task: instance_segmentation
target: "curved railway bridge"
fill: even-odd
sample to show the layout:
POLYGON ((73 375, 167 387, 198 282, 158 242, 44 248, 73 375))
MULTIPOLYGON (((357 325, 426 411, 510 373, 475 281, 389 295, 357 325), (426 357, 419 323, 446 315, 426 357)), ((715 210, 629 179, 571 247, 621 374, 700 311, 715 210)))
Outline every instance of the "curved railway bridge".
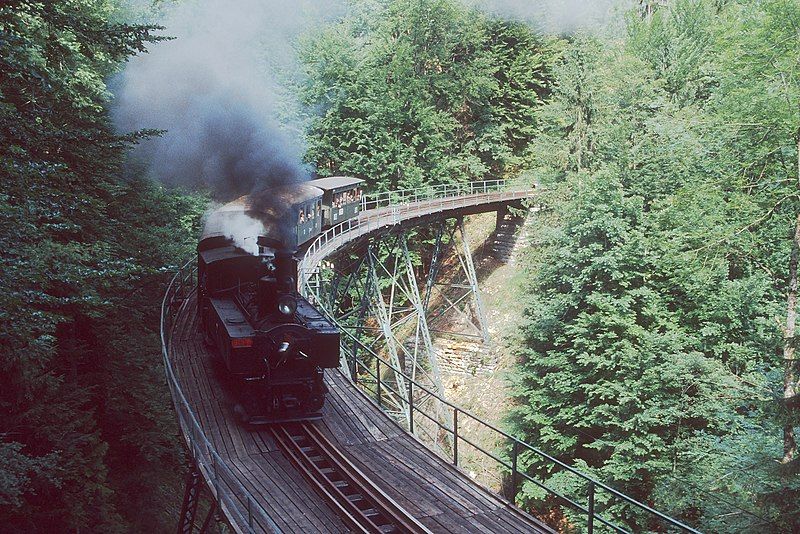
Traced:
MULTIPOLYGON (((194 261, 190 261, 173 277, 162 304, 161 335, 166 374, 192 467, 187 483, 178 532, 205 531, 216 508, 237 532, 554 532, 549 526, 513 506, 513 499, 523 479, 538 486, 558 502, 583 513, 585 530, 628 531, 605 515, 598 504, 624 500, 663 528, 695 532, 690 528, 626 496, 492 426, 444 399, 434 381, 425 381, 399 362, 397 336, 387 329, 383 349, 378 351, 342 323, 343 367, 325 375, 329 391, 322 420, 246 429, 235 420, 231 387, 215 367, 197 331, 194 261), (459 468, 459 448, 470 447, 496 462, 510 477, 509 501, 479 486, 459 468), (567 495, 540 483, 522 468, 536 460, 573 475, 584 490, 580 495, 567 495), (508 447, 508 454, 484 450, 466 430, 492 433, 508 447), (198 512, 199 494, 205 489, 213 497, 214 507, 202 518, 198 512), (423 430, 436 439, 424 439, 423 430)), ((324 261, 358 243, 408 227, 431 224, 476 213, 506 210, 509 205, 534 197, 534 189, 514 187, 497 180, 392 192, 365 199, 361 214, 321 234, 305 251, 300 266, 300 290, 337 321, 335 292, 325 288, 324 261)), ((418 310, 416 333, 427 329, 418 293, 408 300, 418 310)), ((404 240, 400 247, 408 255, 404 240)))

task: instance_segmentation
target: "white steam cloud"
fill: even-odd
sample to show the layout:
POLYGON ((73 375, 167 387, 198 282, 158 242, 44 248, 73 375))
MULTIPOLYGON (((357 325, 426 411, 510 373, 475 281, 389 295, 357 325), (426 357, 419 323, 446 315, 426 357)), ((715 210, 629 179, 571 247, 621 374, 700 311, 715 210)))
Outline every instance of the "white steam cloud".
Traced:
POLYGON ((547 33, 566 34, 582 31, 594 32, 607 29, 611 26, 622 24, 622 14, 637 2, 633 0, 465 0, 470 6, 495 16, 503 18, 523 21, 532 24, 547 33))
POLYGON ((236 246, 249 253, 254 255, 258 255, 258 248, 257 237, 264 234, 264 226, 262 222, 249 216, 244 213, 237 213, 228 218, 226 222, 227 237, 231 238, 236 246))

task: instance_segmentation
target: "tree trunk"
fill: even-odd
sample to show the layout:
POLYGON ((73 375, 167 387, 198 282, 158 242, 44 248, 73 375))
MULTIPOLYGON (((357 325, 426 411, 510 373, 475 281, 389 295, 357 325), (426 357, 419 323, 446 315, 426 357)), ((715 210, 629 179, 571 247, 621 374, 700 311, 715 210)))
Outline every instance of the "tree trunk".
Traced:
MULTIPOLYGON (((797 314, 796 310, 798 282, 798 257, 800 253, 800 213, 796 219, 789 269, 789 289, 787 299, 787 313, 783 352, 784 366, 784 401, 786 409, 786 420, 783 433, 784 449, 782 463, 786 464, 793 461, 797 455, 797 443, 794 430, 797 399, 796 398, 800 384, 798 379, 795 344, 796 322, 797 314)), ((798 186, 800 189, 800 130, 797 137, 797 158, 798 186)))
POLYGON ((787 418, 784 428, 784 450, 783 463, 789 463, 794 459, 797 453, 797 444, 794 433, 795 396, 797 395, 795 349, 794 342, 797 312, 796 311, 798 282, 798 257, 800 253, 800 213, 796 220, 789 270, 790 279, 787 301, 787 314, 784 341, 783 355, 784 363, 784 400, 787 412, 787 418))

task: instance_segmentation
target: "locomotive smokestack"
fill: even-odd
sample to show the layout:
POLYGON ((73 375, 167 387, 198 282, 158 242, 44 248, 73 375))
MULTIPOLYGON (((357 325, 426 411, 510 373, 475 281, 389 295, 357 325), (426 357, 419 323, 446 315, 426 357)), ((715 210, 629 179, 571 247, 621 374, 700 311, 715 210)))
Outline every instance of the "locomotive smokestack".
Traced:
POLYGON ((293 293, 297 291, 297 263, 294 257, 295 251, 286 248, 275 250, 275 264, 276 270, 275 272, 278 285, 279 292, 293 293))
POLYGON ((279 320, 283 322, 293 322, 295 318, 295 313, 297 309, 297 263, 294 257, 294 250, 283 248, 275 251, 275 273, 277 292, 277 305, 279 320))

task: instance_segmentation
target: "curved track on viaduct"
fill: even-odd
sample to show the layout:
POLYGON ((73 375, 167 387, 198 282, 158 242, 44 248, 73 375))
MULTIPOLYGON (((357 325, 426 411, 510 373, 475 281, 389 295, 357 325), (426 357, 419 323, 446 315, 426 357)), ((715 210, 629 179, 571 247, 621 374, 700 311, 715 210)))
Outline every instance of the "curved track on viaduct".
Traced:
MULTIPOLYGON (((554 532, 504 499, 475 484, 463 471, 429 449, 384 412, 340 369, 325 374, 329 393, 321 420, 297 428, 243 427, 233 413, 234 395, 222 372, 216 369, 197 329, 194 261, 182 267, 169 286, 162 305, 162 346, 168 382, 185 442, 197 473, 236 532, 554 532), (334 503, 333 492, 343 495, 342 506, 334 503)), ((301 291, 313 292, 308 283, 324 259, 354 241, 399 227, 498 209, 534 195, 534 190, 509 187, 500 180, 389 193, 366 200, 362 214, 320 235, 305 251, 300 266, 301 291)), ((628 499, 602 484, 584 477, 590 483, 592 499, 596 488, 628 499)), ((594 519, 593 500, 587 506, 576 505, 594 519)), ((513 443, 515 480, 517 444, 513 443)), ((567 470, 572 468, 544 455, 567 470)), ((187 490, 186 507, 193 490, 187 490)), ((596 521, 610 526, 598 515, 596 521)))

